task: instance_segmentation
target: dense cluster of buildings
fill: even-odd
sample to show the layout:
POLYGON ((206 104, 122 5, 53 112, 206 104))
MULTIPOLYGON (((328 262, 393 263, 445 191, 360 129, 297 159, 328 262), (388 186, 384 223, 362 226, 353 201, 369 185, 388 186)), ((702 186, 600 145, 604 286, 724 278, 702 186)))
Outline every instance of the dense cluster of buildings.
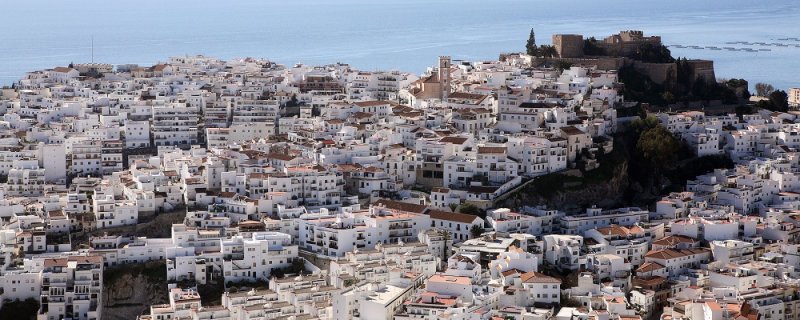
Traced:
POLYGON ((659 121, 700 155, 727 154, 737 162, 735 169, 714 171, 688 182, 685 192, 668 195, 651 210, 632 207, 607 210, 593 207, 575 215, 543 207, 498 208, 495 201, 536 176, 577 168, 588 171, 597 166, 597 156, 614 148, 610 135, 618 129, 617 109, 625 107, 616 72, 579 65, 566 69, 530 67, 532 56, 511 53, 496 61, 465 62, 443 57, 422 76, 395 71, 363 72, 342 64, 315 67, 303 65, 285 66, 264 60, 244 59, 227 61, 201 56, 176 57, 155 66, 84 64, 29 73, 0 95, 0 223, 0 303, 31 298, 40 302, 37 319, 100 319, 103 311, 103 269, 154 261, 165 263, 169 304, 154 305, 138 319, 559 319, 649 319, 663 312, 662 319, 793 319, 798 313, 798 246, 800 193, 797 114, 763 113, 746 116, 707 116, 700 112, 656 115, 659 121), (184 222, 171 225, 169 238, 128 236, 124 230, 160 215, 186 212, 184 222), (248 282, 265 281, 268 287, 223 292, 220 305, 204 305, 197 287, 222 281, 226 288, 242 288, 248 282), (485 210, 485 217, 458 212, 467 206, 485 210), (94 235, 82 244, 75 235, 94 235))

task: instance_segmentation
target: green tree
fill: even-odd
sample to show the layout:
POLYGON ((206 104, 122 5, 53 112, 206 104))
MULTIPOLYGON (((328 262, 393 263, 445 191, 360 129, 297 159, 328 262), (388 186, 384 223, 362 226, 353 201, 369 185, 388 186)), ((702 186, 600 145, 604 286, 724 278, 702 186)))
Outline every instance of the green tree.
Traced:
POLYGON ((535 34, 533 27, 530 31, 529 37, 526 44, 526 50, 528 55, 537 56, 538 56, 538 49, 536 45, 535 34))
POLYGON ((344 281, 344 287, 346 288, 354 285, 357 284, 358 280, 354 279, 348 279, 344 281))
POLYGON ((636 150, 641 157, 645 161, 658 173, 665 168, 674 162, 680 149, 681 143, 666 128, 660 125, 656 125, 644 131, 639 138, 636 145, 636 150))
POLYGON ((458 204, 456 203, 451 203, 450 202, 449 207, 451 210, 451 212, 456 212, 457 207, 458 209, 458 204))
POLYGON ((692 72, 691 67, 688 62, 686 58, 682 58, 676 59, 676 63, 677 83, 680 87, 680 89, 687 90, 692 87, 692 72))
POLYGON ((768 97, 770 103, 773 107, 773 111, 785 112, 788 111, 788 95, 785 91, 781 90, 777 90, 770 93, 768 97))
POLYGON ((743 119, 743 115, 748 115, 753 113, 753 108, 749 106, 745 105, 740 105, 735 108, 735 112, 738 117, 739 117, 740 121, 744 122, 743 119))
POLYGON ((296 258, 291 262, 289 266, 283 268, 273 269, 272 268, 270 276, 275 277, 281 278, 288 274, 299 274, 305 272, 305 261, 301 258, 296 258))
POLYGON ((675 97, 673 93, 668 91, 665 91, 662 95, 662 97, 665 103, 670 104, 674 103, 675 101, 675 97))
POLYGON ((756 108, 760 109, 764 109, 774 111, 774 106, 771 104, 769 100, 759 100, 755 105, 756 108))
POLYGON ((33 298, 29 298, 23 301, 17 300, 12 301, 8 300, 3 301, 3 306, 0 310, 0 320, 34 319, 35 319, 39 308, 39 301, 33 298))
POLYGON ((460 207, 458 211, 461 213, 473 215, 478 216, 480 216, 482 213, 481 209, 474 205, 475 204, 465 203, 460 207))
POLYGON ((694 83, 692 86, 692 90, 691 92, 694 97, 700 99, 707 99, 710 94, 708 86, 705 80, 701 77, 694 81, 694 83))
POLYGON ((649 77, 630 66, 625 66, 619 69, 618 74, 620 80, 624 85, 623 93, 626 99, 656 105, 663 105, 664 103, 663 97, 664 87, 653 81, 649 77))
POLYGON ((565 61, 557 61, 555 64, 555 68, 560 72, 564 72, 563 71, 571 68, 573 64, 569 62, 565 61))
POLYGON ((597 45, 597 41, 594 37, 590 37, 590 38, 584 40, 584 46, 583 50, 585 55, 592 56, 603 56, 607 54, 604 49, 600 47, 597 45))
POLYGON ((472 227, 470 229, 470 233, 473 238, 475 238, 481 236, 484 232, 485 231, 483 227, 479 225, 472 225, 472 227))
POLYGON ((650 43, 645 43, 640 46, 629 56, 630 58, 644 62, 653 63, 668 63, 675 62, 675 59, 671 56, 671 52, 666 46, 662 45, 658 45, 650 43))
POLYGON ((554 46, 550 45, 541 45, 538 50, 538 54, 541 56, 548 58, 556 57, 558 55, 557 51, 554 46))

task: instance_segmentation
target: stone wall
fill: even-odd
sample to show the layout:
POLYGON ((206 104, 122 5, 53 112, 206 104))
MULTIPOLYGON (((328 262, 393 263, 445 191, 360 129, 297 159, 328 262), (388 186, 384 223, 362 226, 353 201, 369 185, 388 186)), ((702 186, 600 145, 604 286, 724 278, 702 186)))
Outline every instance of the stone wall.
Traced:
POLYGON ((687 60, 688 63, 692 70, 692 79, 696 80, 701 78, 710 83, 716 80, 713 62, 712 60, 687 60))
POLYGON ((568 34, 554 34, 552 37, 552 42, 557 52, 559 57, 564 58, 576 58, 583 57, 583 51, 584 43, 582 35, 568 34))
POLYGON ((645 63, 637 61, 633 61, 633 67, 641 73, 647 76, 656 83, 669 87, 673 85, 677 78, 677 65, 674 63, 645 63))

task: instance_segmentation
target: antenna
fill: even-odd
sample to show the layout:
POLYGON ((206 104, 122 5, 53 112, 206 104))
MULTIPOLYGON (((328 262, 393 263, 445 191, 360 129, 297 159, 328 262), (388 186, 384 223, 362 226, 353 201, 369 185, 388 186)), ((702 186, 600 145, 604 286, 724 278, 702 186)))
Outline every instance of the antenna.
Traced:
POLYGON ((91 41, 91 63, 94 63, 94 44, 93 40, 94 38, 92 34, 91 41))

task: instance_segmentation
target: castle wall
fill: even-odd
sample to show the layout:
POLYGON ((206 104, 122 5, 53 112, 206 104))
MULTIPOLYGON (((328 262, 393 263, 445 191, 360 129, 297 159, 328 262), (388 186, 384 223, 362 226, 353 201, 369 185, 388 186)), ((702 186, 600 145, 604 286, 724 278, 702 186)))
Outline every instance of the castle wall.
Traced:
POLYGON ((708 83, 716 81, 714 66, 712 60, 688 60, 689 65, 691 68, 693 81, 702 78, 708 83))
POLYGON ((556 34, 552 36, 552 42, 557 52, 559 57, 564 58, 576 58, 583 57, 583 51, 584 43, 582 35, 566 34, 556 34))

